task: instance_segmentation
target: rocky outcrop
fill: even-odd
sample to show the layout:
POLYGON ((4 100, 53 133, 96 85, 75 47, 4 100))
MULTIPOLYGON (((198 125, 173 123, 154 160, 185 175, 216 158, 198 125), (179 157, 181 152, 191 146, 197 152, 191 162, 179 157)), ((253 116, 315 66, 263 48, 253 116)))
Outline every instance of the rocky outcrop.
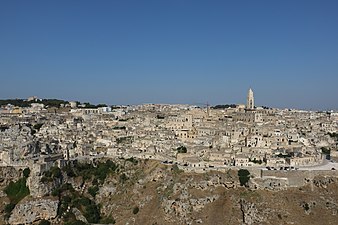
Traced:
POLYGON ((47 220, 53 219, 57 216, 57 212, 59 201, 58 199, 52 198, 37 198, 35 199, 28 199, 24 200, 15 206, 9 219, 9 224, 27 224, 32 223, 36 221, 44 219, 47 220))
POLYGON ((99 191, 96 196, 96 198, 99 202, 104 200, 113 195, 116 193, 116 187, 114 183, 112 182, 107 182, 103 185, 105 186, 100 187, 99 191))
POLYGON ((318 187, 325 188, 327 188, 328 185, 332 183, 334 183, 334 179, 331 177, 315 177, 313 181, 313 184, 318 187))
MULTIPOLYGON (((176 183, 173 187, 173 194, 177 197, 174 199, 166 199, 166 198, 162 200, 162 204, 164 211, 167 215, 173 215, 185 224, 192 224, 192 220, 190 217, 193 212, 198 212, 202 210, 206 205, 215 201, 219 198, 219 195, 209 195, 202 198, 195 198, 189 193, 187 184, 176 183)), ((166 188, 171 190, 171 187, 166 188)))
POLYGON ((302 201, 300 205, 304 210, 304 212, 308 215, 310 214, 312 209, 316 206, 316 202, 307 202, 303 201, 303 203, 302 201))
POLYGON ((241 199, 240 202, 240 207, 242 212, 243 218, 243 223, 247 225, 256 224, 260 224, 262 221, 263 223, 263 217, 260 215, 259 214, 258 209, 257 209, 255 204, 247 201, 243 199, 241 199))
POLYGON ((53 180, 52 182, 41 182, 41 176, 39 176, 32 174, 27 180, 27 184, 30 190, 30 195, 34 197, 41 197, 45 196, 49 194, 56 188, 59 186, 61 182, 57 180, 53 180))
POLYGON ((331 199, 327 201, 325 205, 328 210, 331 210, 332 214, 333 216, 334 214, 334 216, 338 214, 338 206, 334 199, 331 199))
POLYGON ((12 181, 14 182, 20 178, 21 172, 13 167, 3 166, 1 166, 0 169, 0 186, 6 186, 12 181))
POLYGON ((0 198, 3 197, 7 196, 3 191, 6 186, 8 186, 8 185, 11 181, 14 182, 18 180, 20 178, 21 172, 13 167, 4 167, 0 166, 0 198))
POLYGON ((72 208, 72 213, 75 215, 76 219, 85 223, 88 223, 87 219, 84 217, 80 210, 76 208, 72 208))

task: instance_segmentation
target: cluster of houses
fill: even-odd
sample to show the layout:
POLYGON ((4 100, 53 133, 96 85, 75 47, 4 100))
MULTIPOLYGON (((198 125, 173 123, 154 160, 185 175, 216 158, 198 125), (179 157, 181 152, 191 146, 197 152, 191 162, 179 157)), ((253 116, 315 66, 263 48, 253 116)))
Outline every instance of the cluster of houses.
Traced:
POLYGON ((165 163, 176 164, 182 168, 199 169, 234 167, 277 167, 290 166, 297 167, 321 164, 324 158, 323 149, 329 149, 333 153, 337 151, 337 140, 331 134, 338 134, 338 117, 336 113, 254 108, 253 103, 253 93, 249 97, 247 106, 239 105, 235 108, 214 109, 185 105, 150 104, 120 107, 113 109, 109 107, 91 108, 79 108, 72 102, 67 106, 57 109, 51 110, 38 103, 33 103, 30 108, 22 110, 12 105, 17 111, 0 111, 0 165, 4 166, 8 165, 17 166, 34 165, 42 170, 48 168, 40 165, 47 165, 53 159, 60 164, 83 157, 87 158, 106 157, 120 157, 127 158, 131 157, 160 160, 165 163))

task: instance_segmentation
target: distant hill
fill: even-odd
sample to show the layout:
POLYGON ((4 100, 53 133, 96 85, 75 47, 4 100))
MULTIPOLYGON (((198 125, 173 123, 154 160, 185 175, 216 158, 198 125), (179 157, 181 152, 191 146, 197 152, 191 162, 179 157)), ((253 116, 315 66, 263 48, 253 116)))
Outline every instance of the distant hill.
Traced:
MULTIPOLYGON (((20 107, 30 107, 32 103, 39 103, 43 104, 48 107, 55 107, 59 108, 61 104, 65 104, 63 105, 69 104, 69 101, 62 100, 56 99, 37 99, 29 101, 26 99, 9 99, 1 100, 0 98, 0 106, 4 106, 9 104, 20 107)), ((97 105, 94 105, 90 103, 86 102, 82 104, 79 102, 77 102, 77 105, 81 107, 80 105, 85 108, 92 108, 107 107, 107 105, 102 103, 97 105)))
POLYGON ((7 99, 3 100, 0 100, 0 106, 6 105, 9 104, 16 106, 23 107, 30 107, 32 103, 40 103, 50 107, 60 107, 60 104, 68 104, 68 101, 55 99, 44 99, 38 100, 28 101, 25 99, 7 99))

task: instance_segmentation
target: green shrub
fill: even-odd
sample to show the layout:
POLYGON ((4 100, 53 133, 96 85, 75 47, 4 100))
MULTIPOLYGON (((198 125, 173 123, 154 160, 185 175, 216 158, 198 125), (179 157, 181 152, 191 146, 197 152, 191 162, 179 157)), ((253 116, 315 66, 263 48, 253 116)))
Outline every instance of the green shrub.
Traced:
MULTIPOLYGON (((95 202, 86 197, 82 196, 79 192, 76 191, 70 183, 66 183, 61 186, 53 191, 53 195, 58 195, 60 198, 60 206, 59 204, 57 215, 63 217, 66 224, 70 225, 85 224, 85 223, 76 220, 74 214, 70 212, 67 212, 68 207, 77 207, 86 218, 89 223, 98 223, 100 220, 100 212, 99 208, 95 203, 95 202)), ((97 191, 98 187, 89 188, 89 190, 97 191)))
POLYGON ((67 183, 66 183, 62 185, 61 188, 62 191, 67 191, 67 190, 71 192, 75 192, 75 190, 72 185, 73 184, 67 183))
POLYGON ((62 172, 60 168, 56 166, 54 166, 49 169, 49 170, 44 172, 44 177, 47 177, 45 178, 44 178, 42 182, 47 181, 52 181, 54 177, 55 178, 61 178, 62 176, 62 172))
POLYGON ((76 176, 80 176, 85 180, 89 180, 93 178, 94 185, 100 183, 104 183, 105 180, 107 176, 111 173, 115 172, 118 167, 115 163, 108 159, 105 163, 99 162, 95 168, 92 164, 86 163, 80 163, 74 166, 75 167, 71 170, 71 168, 68 168, 67 171, 72 171, 75 175, 76 176))
POLYGON ((43 176, 42 178, 41 176, 41 181, 42 183, 46 183, 50 181, 51 181, 53 180, 49 177, 43 176))
POLYGON ((59 188, 57 188, 53 190, 51 194, 53 195, 51 196, 59 196, 61 192, 59 188))
POLYGON ((96 223, 99 222, 100 218, 100 212, 98 207, 95 203, 88 198, 84 197, 79 197, 81 198, 77 198, 73 201, 74 205, 75 206, 81 210, 83 214, 86 218, 88 222, 92 223, 96 223))
POLYGON ((119 179, 121 183, 125 183, 123 182, 127 181, 128 178, 125 173, 124 173, 120 175, 119 179))
POLYGON ((90 204, 85 207, 85 211, 83 215, 85 216, 88 222, 93 223, 98 223, 100 219, 100 212, 98 206, 93 202, 90 203, 90 204))
POLYGON ((183 170, 179 169, 178 165, 174 164, 172 167, 172 170, 174 174, 178 174, 184 172, 183 170))
POLYGON ((327 147, 322 147, 321 149, 323 154, 330 155, 330 151, 331 153, 330 149, 326 148, 327 147))
POLYGON ((114 218, 110 216, 109 217, 103 218, 100 220, 100 223, 103 224, 115 224, 116 222, 114 218))
POLYGON ((139 206, 138 208, 137 206, 133 208, 133 214, 137 214, 139 211, 139 206))
POLYGON ((187 148, 185 146, 181 146, 176 149, 178 153, 187 153, 187 148))
POLYGON ((99 183, 97 178, 94 178, 92 181, 92 185, 98 185, 99 183))
POLYGON ((50 225, 51 223, 47 220, 41 220, 39 224, 40 225, 50 225))
POLYGON ((115 130, 126 130, 126 127, 124 126, 116 126, 112 128, 115 130))
POLYGON ((132 157, 129 158, 125 160, 131 162, 135 165, 139 164, 138 163, 138 160, 136 158, 132 157))
POLYGON ((63 170, 67 175, 67 176, 71 177, 75 177, 76 175, 71 165, 66 165, 66 166, 62 168, 62 172, 63 170))
POLYGON ((14 208, 15 206, 16 205, 12 203, 8 203, 10 204, 5 205, 4 211, 6 212, 4 213, 10 214, 14 208))
POLYGON ((60 168, 55 166, 56 167, 53 167, 50 169, 52 176, 53 177, 57 178, 61 178, 62 174, 61 169, 60 168))
POLYGON ((95 197, 98 191, 99 191, 99 187, 97 186, 92 186, 88 188, 88 193, 93 197, 95 197))
POLYGON ((74 221, 66 222, 65 225, 87 225, 85 222, 77 220, 74 221))
POLYGON ((329 133, 331 132, 328 133, 330 137, 335 138, 338 142, 338 133, 333 132, 335 133, 329 133))

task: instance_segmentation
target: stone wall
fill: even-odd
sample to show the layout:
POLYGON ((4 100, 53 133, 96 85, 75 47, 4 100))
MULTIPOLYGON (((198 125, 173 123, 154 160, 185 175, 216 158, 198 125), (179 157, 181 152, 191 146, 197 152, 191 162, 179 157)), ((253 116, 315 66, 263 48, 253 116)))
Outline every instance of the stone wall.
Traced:
POLYGON ((293 170, 289 171, 283 170, 261 170, 261 178, 270 177, 283 178, 287 178, 290 186, 301 186, 307 183, 308 180, 312 180, 316 176, 321 176, 338 177, 338 172, 334 170, 319 170, 315 171, 305 170, 293 170))

